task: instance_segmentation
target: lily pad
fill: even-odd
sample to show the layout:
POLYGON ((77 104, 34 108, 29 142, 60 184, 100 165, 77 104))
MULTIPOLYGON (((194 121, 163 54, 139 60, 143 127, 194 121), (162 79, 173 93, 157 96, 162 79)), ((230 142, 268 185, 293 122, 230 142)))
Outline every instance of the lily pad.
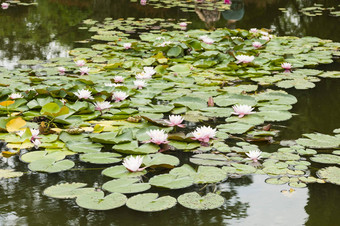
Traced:
POLYGON ((331 166, 333 167, 329 167, 323 168, 317 171, 317 175, 318 177, 326 180, 327 182, 332 183, 338 185, 340 185, 340 169, 339 167, 331 166))
POLYGON ((123 178, 138 177, 143 175, 147 173, 147 171, 145 170, 138 172, 131 172, 126 169, 123 165, 118 165, 120 166, 116 166, 110 167, 102 171, 102 174, 109 177, 116 178, 123 178))
POLYGON ((23 174, 23 172, 17 172, 11 169, 0 169, 0 179, 8 178, 21 177, 23 174))
POLYGON ((83 154, 79 156, 79 159, 84 162, 87 162, 95 164, 111 164, 116 163, 121 161, 122 160, 116 157, 121 157, 121 155, 117 153, 110 153, 106 152, 106 153, 101 152, 99 153, 93 153, 83 154))
POLYGON ((103 189, 104 189, 110 192, 116 192, 124 194, 136 193, 145 191, 151 188, 151 185, 148 183, 137 183, 141 180, 137 178, 122 178, 120 179, 112 180, 107 182, 103 184, 103 189))
POLYGON ((141 194, 133 196, 134 197, 129 198, 126 204, 128 208, 139 211, 144 212, 153 212, 165 210, 171 208, 175 206, 177 202, 176 199, 170 196, 164 196, 159 198, 159 195, 156 193, 144 193, 146 194, 141 194))
POLYGON ((329 164, 339 164, 340 166, 340 156, 336 155, 328 154, 320 154, 316 155, 310 158, 311 160, 311 161, 320 163, 329 164))
POLYGON ((117 208, 122 206, 126 204, 127 198, 125 195, 118 193, 113 193, 104 197, 104 192, 100 191, 94 191, 84 194, 78 196, 76 200, 77 205, 84 208, 94 210, 108 210, 117 208))
POLYGON ((206 210, 213 209, 221 207, 224 203, 225 201, 223 197, 217 194, 213 193, 209 193, 204 196, 200 196, 197 192, 190 192, 179 196, 177 200, 183 206, 190 209, 201 210, 206 210))
POLYGON ((149 183, 154 186, 172 189, 179 189, 188 187, 192 185, 194 181, 193 180, 193 179, 188 176, 181 176, 170 174, 161 174, 163 175, 159 175, 152 177, 149 181, 149 183))
POLYGON ((63 184, 59 184, 51 186, 45 189, 43 192, 44 195, 54 198, 63 199, 68 199, 75 198, 79 195, 89 192, 94 191, 94 188, 83 188, 88 184, 84 183, 61 183, 63 184))
POLYGON ((37 160, 30 163, 28 166, 30 170, 35 171, 51 173, 55 173, 67 170, 72 168, 75 164, 73 161, 69 160, 65 160, 57 161, 54 159, 49 158, 45 158, 43 159, 37 160))

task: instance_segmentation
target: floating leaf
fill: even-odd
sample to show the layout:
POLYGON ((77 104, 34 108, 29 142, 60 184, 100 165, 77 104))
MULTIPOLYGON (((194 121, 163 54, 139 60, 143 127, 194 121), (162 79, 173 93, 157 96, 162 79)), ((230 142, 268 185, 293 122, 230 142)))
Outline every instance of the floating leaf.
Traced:
POLYGON ((76 202, 79 206, 87 209, 96 210, 108 210, 117 208, 122 206, 126 204, 127 198, 125 195, 118 193, 113 193, 104 197, 104 192, 100 191, 93 191, 77 196, 76 202))
POLYGON ((79 195, 93 191, 94 191, 94 188, 83 188, 88 184, 84 183, 61 183, 63 184, 59 184, 51 186, 45 189, 43 192, 44 195, 54 198, 64 199, 68 199, 75 198, 79 195))
POLYGON ((311 161, 320 163, 329 164, 339 164, 340 166, 340 156, 329 154, 318 154, 310 158, 311 161))
POLYGON ((101 153, 93 153, 83 154, 79 156, 79 159, 84 162, 87 162, 95 164, 111 164, 116 163, 121 161, 122 160, 116 157, 121 157, 121 155, 116 153, 100 152, 101 153))
POLYGON ((0 179, 8 178, 21 177, 23 174, 23 172, 17 172, 11 169, 0 169, 0 179))
POLYGON ((153 176, 149 181, 150 184, 154 186, 172 189, 179 189, 188 187, 192 185, 193 183, 193 179, 187 176, 181 176, 169 174, 163 174, 161 175, 153 176))
POLYGON ((189 192, 191 193, 186 193, 178 197, 178 202, 185 207, 190 209, 201 210, 206 210, 213 209, 221 207, 224 203, 225 201, 223 197, 217 194, 213 193, 209 193, 204 196, 200 196, 197 192, 189 192))
POLYGON ((72 168, 75 164, 74 162, 70 160, 66 160, 56 161, 55 159, 51 158, 45 158, 43 159, 37 160, 30 163, 28 166, 30 170, 35 171, 51 173, 54 173, 64 171, 72 168))
POLYGON ((127 170, 124 166, 120 165, 121 166, 114 166, 106 169, 102 171, 102 174, 109 177, 116 178, 121 178, 134 177, 138 177, 143 175, 147 173, 147 171, 145 170, 138 172, 131 172, 127 170))
POLYGON ((329 167, 323 168, 317 171, 317 175, 318 177, 326 180, 327 182, 332 183, 338 185, 340 185, 340 169, 339 167, 331 166, 333 167, 329 167))
POLYGON ((151 185, 148 183, 136 183, 140 181, 140 179, 136 178, 122 178, 120 179, 112 180, 107 182, 103 184, 103 189, 104 189, 110 192, 116 192, 126 194, 142 192, 147 190, 151 188, 151 185))
POLYGON ((146 194, 141 194, 133 196, 134 197, 129 198, 126 204, 128 208, 139 211, 146 212, 153 212, 165 210, 171 208, 175 206, 177 202, 176 199, 170 196, 165 196, 158 198, 160 196, 156 193, 144 193, 146 194))

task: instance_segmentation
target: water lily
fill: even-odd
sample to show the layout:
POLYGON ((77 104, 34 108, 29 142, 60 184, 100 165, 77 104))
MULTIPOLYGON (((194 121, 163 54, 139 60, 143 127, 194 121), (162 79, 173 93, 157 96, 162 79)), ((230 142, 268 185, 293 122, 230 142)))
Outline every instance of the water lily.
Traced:
POLYGON ((59 76, 60 75, 65 75, 65 71, 67 70, 63 67, 58 67, 59 76))
POLYGON ((210 126, 206 127, 207 126, 203 126, 199 128, 198 128, 192 133, 194 137, 193 140, 196 140, 207 143, 210 139, 215 137, 216 133, 216 129, 212 129, 210 126))
POLYGON ((183 28, 186 28, 187 27, 187 23, 186 22, 183 22, 179 23, 179 26, 183 28))
POLYGON ((75 62, 78 67, 82 67, 87 63, 83 60, 78 60, 75 62))
POLYGON ((136 78, 137 80, 150 79, 152 78, 152 75, 144 73, 145 72, 140 72, 142 73, 138 73, 136 76, 136 78))
POLYGON ((124 49, 130 49, 132 45, 131 43, 124 43, 123 45, 124 49))
POLYGON ((258 33, 258 29, 256 28, 252 28, 248 31, 251 33, 258 33))
POLYGON ((88 67, 82 67, 78 70, 80 70, 81 75, 85 75, 86 74, 87 76, 90 70, 88 67))
POLYGON ((169 41, 165 41, 160 44, 159 45, 160 47, 164 47, 169 45, 173 42, 169 41))
POLYGON ((268 36, 263 36, 259 38, 262 40, 267 41, 271 40, 270 39, 270 37, 268 36))
POLYGON ((253 161, 254 162, 258 162, 259 159, 261 159, 261 156, 260 156, 262 152, 258 150, 251 150, 253 151, 249 151, 249 152, 245 154, 250 158, 246 158, 253 161))
POLYGON ((156 73, 156 69, 155 71, 153 67, 144 67, 143 69, 145 74, 153 76, 151 75, 154 75, 156 73))
POLYGON ((86 89, 83 89, 79 90, 76 92, 73 93, 80 99, 93 99, 92 94, 91 96, 91 91, 90 91, 86 89))
POLYGON ((34 139, 36 140, 31 141, 34 145, 37 150, 38 148, 41 144, 42 142, 38 139, 34 139))
POLYGON ((140 4, 142 5, 146 5, 147 1, 148 0, 140 0, 140 4))
POLYGON ((142 88, 147 86, 147 83, 143 80, 136 80, 135 79, 134 84, 137 89, 142 89, 142 88))
POLYGON ((124 81, 124 77, 120 76, 115 76, 114 78, 114 82, 117 83, 123 83, 124 81))
POLYGON ((142 171, 146 168, 139 168, 143 162, 143 157, 139 156, 133 157, 134 156, 130 156, 125 158, 122 164, 126 167, 126 169, 130 171, 131 172, 135 172, 142 171))
POLYGON ((255 108, 250 107, 252 106, 246 105, 235 105, 231 108, 233 108, 234 112, 231 113, 235 115, 236 115, 240 118, 244 117, 246 115, 256 113, 251 111, 255 108))
POLYGON ((285 63, 287 62, 283 63, 282 62, 281 67, 286 70, 283 72, 288 72, 286 73, 291 72, 292 66, 290 63, 285 63))
POLYGON ((128 96, 125 92, 121 91, 117 91, 113 93, 113 97, 115 100, 115 102, 119 102, 126 99, 128 96))
POLYGON ((236 59, 239 61, 236 63, 249 63, 253 61, 255 57, 254 56, 242 55, 238 55, 237 57, 236 55, 236 59))
POLYGON ((9 9, 7 8, 11 5, 9 3, 5 2, 1 4, 1 8, 4 9, 9 9))
POLYGON ((97 102, 93 105, 95 105, 95 110, 102 111, 108 109, 112 107, 111 103, 108 101, 105 101, 101 102, 97 102))
POLYGON ((165 120, 166 123, 170 126, 177 126, 183 128, 186 126, 184 124, 180 124, 183 122, 184 118, 182 116, 178 115, 170 115, 169 118, 169 120, 165 120))
POLYGON ((9 95, 9 98, 13 100, 16 99, 24 98, 23 97, 23 95, 19 93, 13 93, 9 95))
POLYGON ((104 86, 111 87, 116 87, 123 86, 123 84, 109 83, 105 83, 104 86))
POLYGON ((215 41, 209 37, 205 37, 201 40, 205 43, 208 44, 213 44, 215 41))
POLYGON ((227 4, 231 4, 231 0, 224 0, 224 3, 227 4))
POLYGON ((151 130, 145 133, 150 136, 151 139, 150 140, 145 142, 146 143, 150 143, 150 142, 154 143, 158 145, 162 144, 166 144, 170 142, 167 140, 168 135, 166 134, 164 130, 154 129, 156 130, 151 130))
POLYGON ((40 139, 42 138, 38 137, 38 136, 40 133, 39 129, 30 128, 31 133, 32 135, 31 140, 40 139))
POLYGON ((262 47, 262 43, 261 43, 257 41, 256 41, 252 43, 252 46, 257 49, 258 48, 262 47))

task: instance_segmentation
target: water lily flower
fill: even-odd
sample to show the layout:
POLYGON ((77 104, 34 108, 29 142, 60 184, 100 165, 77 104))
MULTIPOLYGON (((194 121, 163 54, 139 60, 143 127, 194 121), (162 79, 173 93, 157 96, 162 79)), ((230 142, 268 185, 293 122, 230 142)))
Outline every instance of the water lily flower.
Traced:
POLYGON ((186 28, 187 27, 187 23, 186 22, 183 22, 179 23, 179 26, 183 28, 186 28))
POLYGON ((253 161, 254 162, 258 162, 259 159, 261 159, 261 156, 260 156, 262 152, 258 150, 251 150, 253 151, 249 151, 249 152, 245 154, 250 158, 246 158, 253 161))
POLYGON ((113 93, 113 97, 115 100, 115 102, 119 102, 126 99, 128 96, 125 92, 122 91, 118 91, 113 93))
POLYGON ((283 63, 282 62, 281 67, 284 69, 286 70, 283 72, 291 72, 292 66, 290 63, 285 63, 287 62, 283 63))
POLYGON ((209 139, 214 138, 216 134, 216 129, 212 129, 210 126, 206 127, 207 126, 203 126, 199 128, 198 128, 192 133, 194 137, 193 140, 196 140, 207 143, 208 141, 209 143, 209 139))
POLYGON ((42 139, 39 137, 38 136, 40 133, 39 129, 30 128, 31 134, 32 134, 31 141, 37 139, 42 139))
POLYGON ((83 60, 78 60, 75 62, 78 67, 82 67, 87 63, 83 60))
POLYGON ((9 3, 5 2, 1 4, 1 8, 4 9, 9 9, 7 8, 11 5, 9 3))
POLYGON ((76 92, 73 93, 80 99, 93 99, 92 94, 91 96, 91 91, 86 89, 83 89, 79 90, 76 92))
POLYGON ((85 75, 86 74, 87 76, 90 70, 88 67, 82 67, 79 69, 81 73, 81 75, 85 75))
POLYGON ((252 106, 246 105, 235 105, 231 108, 233 108, 234 112, 231 113, 235 115, 236 115, 240 118, 244 117, 246 115, 256 113, 251 111, 255 108, 250 107, 252 106))
POLYGON ((248 31, 251 33, 258 33, 258 29, 256 28, 252 28, 248 31))
POLYGON ((16 133, 16 134, 21 137, 22 137, 22 135, 26 132, 23 130, 19 131, 16 133))
POLYGON ((135 83, 134 84, 137 89, 142 89, 142 88, 147 86, 147 83, 143 80, 137 80, 133 82, 135 83))
POLYGON ((249 63, 253 61, 255 57, 254 56, 242 55, 238 55, 237 57, 236 55, 236 59, 239 61, 236 63, 240 64, 238 63, 249 63))
POLYGON ((186 126, 184 124, 180 124, 183 122, 184 118, 182 116, 178 115, 170 115, 169 118, 169 120, 165 120, 166 123, 170 126, 177 126, 183 128, 186 126))
POLYGON ((123 84, 109 83, 105 83, 104 85, 108 87, 114 87, 123 86, 123 84))
POLYGON ((16 99, 24 98, 23 97, 23 95, 19 93, 11 93, 13 94, 9 95, 9 98, 13 100, 16 99))
POLYGON ((156 69, 155 71, 153 67, 144 67, 143 69, 145 73, 146 74, 151 76, 155 74, 156 73, 156 69))
POLYGON ((262 43, 261 43, 257 41, 256 41, 252 43, 252 46, 257 49, 258 48, 262 47, 262 43))
POLYGON ((67 70, 63 67, 58 67, 59 76, 60 75, 65 75, 65 71, 67 70))
POLYGON ((117 83, 123 83, 124 81, 124 77, 120 76, 115 76, 114 78, 114 82, 117 83))
POLYGON ((153 77, 149 74, 147 74, 143 72, 140 72, 142 73, 138 73, 136 76, 136 79, 139 80, 147 79, 151 79, 153 77))
POLYGON ((259 38, 262 40, 269 41, 270 39, 270 37, 268 36, 263 36, 259 38))
POLYGON ((150 136, 151 139, 150 140, 145 142, 146 143, 150 143, 150 142, 154 143, 158 145, 162 144, 166 144, 170 142, 167 140, 168 135, 166 134, 164 130, 154 129, 156 130, 151 130, 145 133, 150 136))
POLYGON ((142 5, 146 5, 147 1, 148 0, 140 0, 140 4, 142 5))
POLYGON ((205 37, 201 40, 205 43, 208 44, 213 44, 214 42, 214 40, 209 37, 205 37))
POLYGON ((164 47, 169 45, 173 42, 169 41, 164 41, 163 43, 159 44, 160 47, 164 47))
POLYGON ((95 110, 101 111, 111 108, 112 106, 109 101, 104 101, 102 102, 97 102, 93 105, 95 105, 95 110))
POLYGON ((224 3, 227 4, 231 4, 231 0, 224 0, 224 3))
POLYGON ((142 171, 146 168, 139 168, 143 162, 143 157, 139 156, 133 157, 134 156, 129 156, 124 159, 123 164, 126 168, 128 170, 131 172, 135 172, 142 171))
POLYGON ((124 43, 123 45, 124 49, 130 49, 132 45, 131 43, 124 43))
POLYGON ((37 150, 38 148, 41 144, 42 142, 38 139, 33 140, 31 141, 34 145, 37 150))

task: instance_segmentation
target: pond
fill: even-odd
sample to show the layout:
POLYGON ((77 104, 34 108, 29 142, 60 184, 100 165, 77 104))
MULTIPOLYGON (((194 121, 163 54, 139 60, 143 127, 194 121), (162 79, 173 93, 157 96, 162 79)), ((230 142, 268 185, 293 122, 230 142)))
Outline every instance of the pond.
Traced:
MULTIPOLYGON (((190 33, 190 29, 205 29, 224 28, 235 29, 268 28, 277 36, 316 37, 334 41, 338 53, 331 56, 331 62, 320 64, 308 65, 304 68, 314 69, 327 72, 340 71, 339 50, 340 35, 339 14, 331 13, 340 11, 339 1, 335 0, 260 0, 232 0, 231 10, 223 9, 217 10, 210 6, 198 7, 186 7, 173 1, 150 0, 144 5, 138 1, 128 0, 46 0, 21 1, 27 5, 11 1, 9 9, 0 9, 0 51, 1 101, 6 101, 8 94, 6 85, 12 79, 16 83, 22 75, 25 85, 17 87, 20 92, 26 90, 27 98, 34 99, 34 95, 28 89, 25 76, 29 76, 40 97, 46 95, 40 83, 46 73, 51 79, 45 83, 50 84, 49 91, 59 98, 61 93, 54 92, 58 85, 55 73, 47 70, 35 78, 29 74, 31 69, 36 70, 35 75, 39 75, 41 68, 53 65, 55 59, 69 58, 73 59, 83 55, 71 49, 89 48, 97 42, 96 50, 105 52, 98 57, 92 56, 100 65, 103 56, 108 56, 107 46, 102 47, 105 43, 102 38, 91 40, 98 29, 103 28, 102 23, 119 19, 162 18, 167 20, 165 25, 151 24, 148 33, 142 41, 152 43, 157 34, 156 30, 180 30, 170 23, 177 24, 181 21, 188 21, 188 35, 195 37, 195 33, 190 33), (37 64, 21 63, 25 60, 36 60, 37 64), (45 64, 40 63, 46 60, 53 60, 45 64), (17 70, 14 74, 10 74, 10 70, 17 70), (92 21, 98 21, 95 26, 92 21)), ((0 179, 0 225, 130 225, 134 224, 145 225, 338 225, 340 221, 339 211, 340 193, 339 185, 329 183, 308 183, 306 187, 290 186, 286 184, 270 184, 265 182, 268 177, 265 173, 228 174, 228 178, 214 183, 199 183, 179 189, 171 190, 154 186, 146 192, 157 193, 161 196, 171 196, 176 198, 182 194, 195 191, 200 194, 217 193, 225 199, 223 205, 213 210, 193 210, 178 204, 170 209, 158 212, 140 212, 124 206, 111 210, 97 211, 79 207, 74 199, 56 199, 44 195, 45 189, 56 184, 76 182, 84 183, 99 190, 110 178, 100 173, 110 165, 96 165, 79 160, 78 156, 67 157, 77 164, 72 169, 56 173, 39 173, 20 160, 20 155, 14 155, 8 158, 0 157, 0 169, 11 169, 24 173, 23 177, 0 179)), ((340 80, 330 76, 320 79, 310 81, 315 87, 307 89, 300 89, 272 86, 268 88, 276 90, 284 88, 287 93, 284 100, 296 97, 297 102, 284 105, 290 111, 288 120, 279 120, 271 122, 273 129, 281 131, 271 140, 247 139, 239 134, 228 133, 227 145, 237 147, 231 150, 237 155, 227 155, 232 159, 246 158, 238 152, 244 145, 239 142, 246 141, 268 154, 267 158, 274 155, 281 148, 280 141, 292 141, 314 132, 330 135, 339 142, 337 146, 318 149, 318 153, 329 154, 338 158, 340 145, 339 136, 333 135, 333 131, 340 127, 339 111, 340 107, 340 80)), ((208 111, 200 122, 187 120, 185 133, 192 132, 197 126, 208 125, 227 131, 225 127, 221 127, 227 116, 210 117, 208 113, 222 114, 208 111)), ((180 80, 180 76, 188 75, 174 69, 168 74, 179 77, 172 80, 166 73, 167 89, 171 89, 176 84, 180 93, 192 83, 199 95, 197 84, 209 84, 201 80, 191 80, 183 77, 183 85, 180 80)), ((180 101, 169 97, 172 93, 166 97, 159 93, 162 97, 145 103, 157 110, 155 106, 169 103, 182 106, 199 111, 199 107, 191 107, 188 99, 180 101)), ((152 45, 131 41, 139 36, 145 30, 138 30, 135 23, 130 23, 123 29, 130 34, 129 40, 142 51, 150 51, 152 45)), ((339 166, 340 161, 325 165, 316 161, 309 161, 310 156, 301 155, 304 162, 311 163, 304 175, 316 177, 316 170, 330 166, 339 166)), ((172 151, 166 150, 164 154, 172 155, 180 159, 181 165, 189 164, 197 168, 192 159, 192 152, 184 152, 178 148, 172 151)), ((66 81, 77 80, 77 87, 95 85, 98 93, 103 97, 109 92, 103 88, 98 88, 96 81, 83 80, 71 73, 66 81)), ((86 112, 88 119, 104 127, 108 125, 98 123, 99 117, 110 120, 118 120, 101 113, 86 112)), ((147 95, 136 91, 135 98, 131 98, 132 103, 138 104, 140 112, 147 95)), ((110 71, 105 76, 115 75, 115 57, 119 58, 119 54, 109 59, 112 67, 100 68, 110 71)), ((144 178, 167 173, 168 169, 153 169, 144 178)), ((10 143, 8 136, 3 131, 5 125, 2 120, 0 124, 1 130, 0 139, 10 143)), ((160 111, 146 114, 147 118, 158 117, 157 112, 168 116, 170 112, 157 109, 160 111)), ((245 85, 253 84, 257 80, 241 75, 245 85)), ((214 95, 215 104, 222 106, 214 90, 202 90, 214 95)), ((1 120, 7 118, 7 108, 1 107, 1 120)), ((261 98, 255 90, 248 86, 250 95, 261 98)), ((233 86, 239 82, 226 77, 228 84, 233 86)), ((104 143, 104 150, 109 150, 115 143, 104 143)), ((32 119, 36 115, 34 111, 31 115, 23 114, 24 119, 32 119)), ((74 151, 81 142, 66 146, 74 151)), ((197 65, 198 73, 204 73, 204 65, 197 65)), ((93 141, 106 140, 98 135, 93 135, 93 141)), ((152 88, 162 90, 163 83, 157 83, 152 88)), ((260 85, 259 92, 266 92, 267 85, 260 85)), ((72 139, 72 135, 64 135, 62 141, 68 140, 72 139)), ((293 155, 290 150, 282 150, 282 154, 293 155)), ((70 61, 62 61, 73 70, 70 61)), ((3 141, 0 145, 3 150, 8 151, 3 141)), ((263 127, 268 122, 254 125, 263 127)), ((140 135, 139 143, 146 140, 140 135)), ((114 103, 120 110, 122 105, 118 103, 114 103)), ((185 113, 176 107, 178 114, 185 113)), ((42 139, 52 139, 50 134, 42 139)), ((120 125, 116 124, 111 127, 117 129, 120 125)), ((217 139, 227 138, 220 134, 217 139)), ((315 45, 315 40, 311 40, 311 46, 315 45)), ((282 69, 275 67, 271 72, 282 69)), ((256 108, 267 107, 259 104, 256 108)), ((311 147, 306 144, 304 151, 311 147)), ((149 66, 157 66, 152 61, 149 66)), ((181 51, 174 59, 185 52, 181 51)), ((96 143, 90 143, 90 149, 96 143)), ((81 138, 87 142, 89 138, 81 138)), ((186 116, 195 118, 197 115, 186 116)), ((243 38, 250 37, 248 33, 243 38)), ((23 153, 28 153, 25 147, 23 153)))

